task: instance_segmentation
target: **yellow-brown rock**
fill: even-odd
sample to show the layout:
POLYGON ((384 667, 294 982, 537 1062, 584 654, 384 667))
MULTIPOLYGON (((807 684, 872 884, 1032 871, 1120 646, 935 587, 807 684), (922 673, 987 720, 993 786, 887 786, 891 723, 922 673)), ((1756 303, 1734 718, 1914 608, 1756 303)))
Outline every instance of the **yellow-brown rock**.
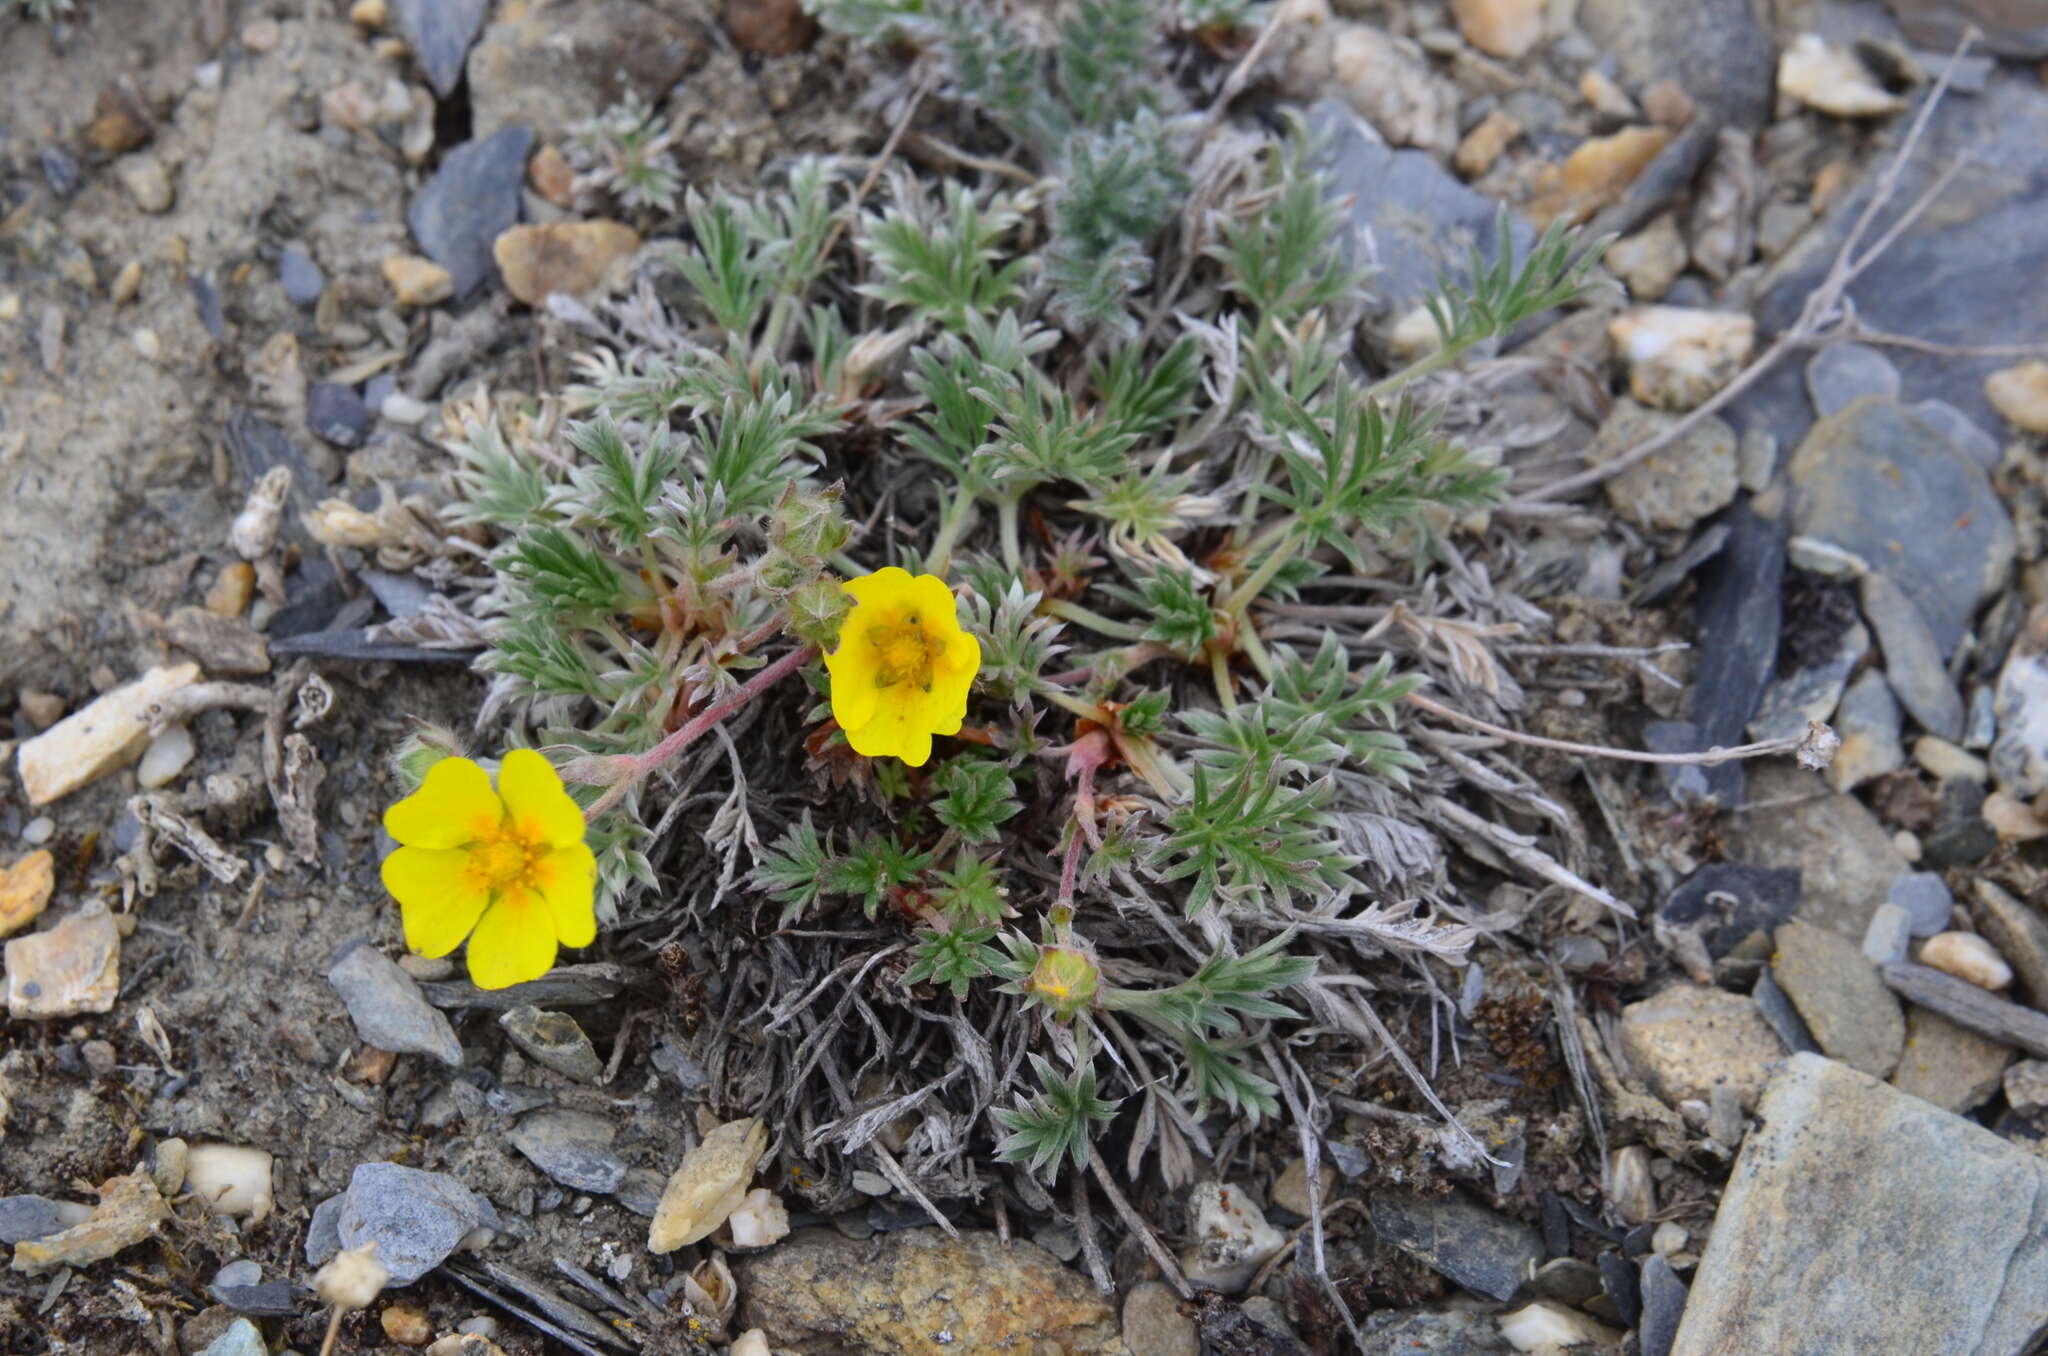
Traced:
POLYGON ((1587 139, 1568 156, 1555 180, 1531 202, 1530 213, 1547 222, 1559 218, 1576 225, 1619 198, 1668 143, 1672 134, 1667 127, 1626 127, 1610 135, 1587 139))
POLYGON ((224 567, 210 586, 204 600, 206 609, 218 617, 239 617, 247 608, 253 595, 255 580, 254 566, 244 561, 237 561, 224 567))
POLYGON ((744 1295, 737 1327, 761 1327, 774 1349, 857 1350, 871 1356, 906 1356, 933 1351, 933 1333, 949 1333, 948 1351, 1127 1356, 1114 1311, 1078 1271, 1065 1267, 1038 1245, 1017 1238, 1005 1247, 993 1232, 967 1231, 953 1239, 936 1229, 920 1228, 886 1233, 859 1242, 825 1229, 800 1230, 766 1253, 732 1259, 744 1295))
POLYGON ((2038 359, 2030 359, 1992 374, 1984 382, 1986 397, 2001 416, 2018 428, 2031 433, 2048 433, 2048 364, 2038 359))
POLYGON ((667 1182, 650 1227, 648 1248, 654 1253, 666 1253, 704 1238, 723 1224, 743 1200, 768 1141, 767 1129, 757 1118, 748 1118, 718 1125, 689 1153, 667 1182))
POLYGON ((563 152, 551 143, 540 147, 529 160, 527 170, 528 185, 555 206, 568 208, 573 200, 574 171, 563 152))
POLYGON ((15 933, 42 914, 54 890, 55 878, 53 856, 48 850, 40 849, 30 853, 0 872, 0 938, 15 933))
POLYGON ((513 297, 531 306, 540 306, 551 293, 582 294, 600 286, 613 264, 632 255, 640 246, 639 234, 623 224, 606 220, 515 226, 501 234, 494 243, 493 256, 513 297))
POLYGON ((150 1237, 169 1212, 161 1195, 146 1172, 109 1179, 100 1186, 100 1202, 90 1218, 75 1226, 39 1240, 17 1243, 11 1265, 14 1270, 36 1276, 63 1267, 82 1267, 110 1257, 150 1237))
POLYGON ((47 1020, 89 1013, 104 1013, 112 1009, 119 990, 120 935, 118 925, 102 903, 95 902, 48 930, 15 938, 5 943, 4 958, 8 1016, 13 1019, 47 1020))
POLYGON ((1452 13, 1466 41, 1487 54, 1508 59, 1516 59, 1526 54, 1543 35, 1545 0, 1450 0, 1452 13))
POLYGON ((393 255, 382 262, 382 271, 400 305, 416 307, 432 306, 453 296, 453 278, 449 270, 426 258, 409 255, 393 255))
POLYGON ((1468 178, 1477 178, 1485 174, 1509 145, 1522 135, 1524 128, 1518 120, 1503 110, 1495 109, 1467 133, 1460 142, 1454 155, 1454 164, 1459 173, 1468 178))
POLYGON ((199 680, 200 666, 190 662, 152 669, 137 680, 107 693, 19 747, 16 764, 31 805, 45 805, 140 758, 149 741, 148 717, 152 707, 172 693, 199 680))

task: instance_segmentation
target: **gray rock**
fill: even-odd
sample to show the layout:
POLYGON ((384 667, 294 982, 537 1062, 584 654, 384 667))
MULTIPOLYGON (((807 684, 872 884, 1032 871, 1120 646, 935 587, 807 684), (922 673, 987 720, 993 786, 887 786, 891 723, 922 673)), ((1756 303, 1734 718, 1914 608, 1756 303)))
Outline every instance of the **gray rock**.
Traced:
POLYGON ((208 1293, 221 1304, 238 1313, 261 1317, 286 1317, 296 1315, 301 1307, 301 1292, 290 1281, 275 1281, 247 1285, 227 1286, 216 1283, 208 1287, 208 1293))
POLYGON ((670 1042, 661 1042, 651 1054, 650 1061, 656 1069, 672 1078, 684 1093, 694 1093, 708 1084, 710 1075, 678 1046, 670 1042))
POLYGON ((1948 928, 1954 905, 1953 897, 1943 877, 1934 872, 1906 872, 1895 878, 1888 891, 1888 902, 1903 910, 1907 917, 1911 937, 1930 937, 1948 928))
POLYGON ((1717 958, 1724 956, 1751 934, 1760 930, 1767 934, 1793 917, 1799 905, 1801 880, 1798 869, 1763 867, 1728 860, 1700 866, 1671 892, 1659 914, 1668 926, 1690 927, 1710 919, 1713 925, 1703 933, 1709 954, 1717 958))
POLYGON ((78 162, 67 152, 57 145, 47 145, 39 149, 38 161, 46 182, 54 194, 61 199, 70 197, 78 191, 83 177, 78 162))
POLYGON ((329 983, 343 999, 359 1037, 370 1046, 400 1054, 418 1054, 435 1058, 452 1067, 461 1067, 462 1051, 447 1017, 428 1003, 415 980, 367 942, 360 939, 344 944, 338 951, 328 973, 329 983))
POLYGON ((223 1333, 199 1352, 196 1356, 268 1356, 268 1349, 258 1329, 247 1318, 237 1318, 223 1333))
POLYGON ((2014 797, 2030 800, 2048 788, 2048 660, 2026 648, 2016 647, 2002 667, 1997 681, 1994 709, 1997 733, 1990 747, 1989 759, 1993 775, 2001 788, 2014 797))
POLYGON ((311 385, 307 397, 307 425, 312 432, 328 443, 345 448, 354 448, 362 445, 369 426, 369 412, 362 398, 353 387, 338 383, 322 382, 311 385))
POLYGON ((1995 685, 1986 685, 1977 688, 1971 696, 1963 745, 1967 750, 1988 751, 1997 737, 1996 692, 1995 685))
POLYGON ((1703 105, 1702 124, 1726 122, 1754 128, 1768 118, 1774 84, 1776 55, 1772 38, 1746 0, 1583 0, 1578 7, 1578 24, 1602 52, 1614 55, 1619 81, 1634 90, 1666 80, 1672 80, 1703 105))
POLYGON ((1687 1287, 1663 1256, 1654 1254, 1643 1260, 1640 1277, 1641 1312, 1639 1346, 1640 1356, 1670 1356, 1687 1300, 1687 1287))
MULTIPOLYGON (((1981 467, 1894 402, 1866 398, 1815 424, 1790 460, 1794 532, 1819 538, 1862 558, 1910 598, 1934 638, 1938 661, 1955 648, 1979 602, 2001 586, 2015 556, 2012 522, 1981 467)), ((1870 618, 1881 645, 1887 636, 1877 617, 1870 618)))
POLYGON ((657 106, 709 50, 696 25, 671 12, 672 4, 651 5, 637 0, 581 0, 573 6, 530 7, 523 14, 503 5, 468 56, 468 79, 474 129, 479 136, 516 123, 530 125, 541 139, 557 142, 578 124, 594 118, 630 92, 657 106))
MULTIPOLYGON (((1358 263, 1365 231, 1373 241, 1371 292, 1377 303, 1374 320, 1383 329, 1402 318, 1438 289, 1438 274, 1461 279, 1468 273, 1471 247, 1490 263, 1502 244, 1496 238, 1498 204, 1459 181, 1423 150, 1394 150, 1361 118, 1337 100, 1322 99, 1307 110, 1310 132, 1324 139, 1323 158, 1332 195, 1350 197, 1351 230, 1339 235, 1348 260, 1358 263)), ((1511 242, 1517 261, 1524 257, 1535 236, 1527 223, 1515 217, 1510 225, 1511 242)))
MULTIPOLYGON (((2048 278, 2048 176, 2015 170, 2039 164, 2039 147, 2048 143, 2048 90, 2022 71, 2001 71, 1980 98, 1944 98, 1898 182, 1885 223, 1922 195, 1936 174, 1961 166, 1941 197, 1946 210, 1924 213, 1858 276, 1847 292, 1860 319, 1873 328, 1958 347, 2038 343, 2043 280, 2048 278)), ((1761 281, 1756 304, 1759 345, 1790 327, 1876 191, 1880 175, 1867 175, 1772 265, 1761 281)), ((2010 357, 1890 349, 1909 399, 1940 398, 1988 429, 2001 427, 1981 389, 1985 376, 2013 361, 2010 357)), ((1753 391, 1740 404, 1789 441, 1797 438, 1809 412, 1797 369, 1786 368, 1778 390, 1753 391)))
POLYGON ((614 1193, 616 1200, 628 1210, 644 1218, 653 1219, 667 1180, 662 1174, 647 1168, 633 1168, 628 1170, 614 1193))
POLYGON ((1812 1032, 1822 1051, 1873 1077, 1887 1077, 1896 1066, 1906 1037, 1900 1004, 1859 947, 1834 934, 1796 920, 1778 929, 1771 971, 1812 1032))
POLYGON ((1146 1282, 1132 1287, 1124 1302, 1121 1315, 1121 1333, 1125 1347, 1135 1356, 1200 1356, 1202 1345, 1199 1329, 1194 1319, 1182 1313, 1179 1298, 1169 1286, 1159 1282, 1146 1282))
POLYGON ((1537 1231, 1461 1198, 1423 1199, 1383 1191, 1374 1193, 1369 1203, 1372 1227, 1381 1241, 1401 1249, 1468 1290, 1504 1302, 1521 1288, 1525 1276, 1543 1259, 1543 1244, 1537 1231))
POLYGON ((1960 694, 1943 665, 1940 644, 1927 617, 1902 588, 1886 575, 1874 571, 1861 579, 1862 610, 1884 654, 1886 678, 1902 706, 1928 731, 1951 741, 1961 739, 1965 710, 1960 694))
MULTIPOLYGON (((1654 529, 1686 530, 1732 503, 1739 488, 1737 437, 1723 420, 1708 416, 1670 446, 1605 482, 1609 501, 1621 515, 1637 525, 1654 529)), ((1658 435, 1684 417, 1675 413, 1647 408, 1626 397, 1618 399, 1585 454, 1589 462, 1605 462, 1658 435)))
POLYGON ((1884 353, 1874 348, 1850 342, 1840 342, 1823 347, 1808 362, 1805 372, 1808 393, 1818 414, 1823 417, 1838 413, 1856 400, 1868 396, 1895 401, 1900 393, 1900 378, 1898 370, 1884 353))
POLYGON ((217 1271, 211 1284, 215 1286, 239 1287, 259 1284, 262 1280, 262 1269, 260 1264, 250 1259, 240 1259, 226 1264, 217 1271))
POLYGON ((82 1204, 57 1201, 34 1195, 0 1196, 0 1242, 10 1246, 22 1242, 44 1238, 85 1221, 92 1213, 91 1207, 82 1204))
POLYGON ((1875 965, 1899 964, 1907 958, 1911 936, 1911 918, 1908 911, 1895 902, 1886 902, 1873 913, 1862 944, 1863 954, 1875 965))
POLYGON ((311 305, 317 302, 326 285, 325 275, 306 251, 300 246, 286 246, 280 253, 278 267, 280 284, 288 299, 296 305, 311 305))
POLYGON ((518 222, 526 161, 534 136, 529 128, 515 124, 482 139, 468 141, 448 152, 434 175, 414 197, 408 211, 407 223, 424 253, 450 271, 457 300, 464 299, 497 275, 491 249, 497 237, 518 222))
POLYGON ((1989 472, 1996 469, 2002 457, 2002 448, 1996 438, 1968 416, 1946 401, 1931 399, 1918 402, 1908 407, 1910 413, 1936 429, 1953 446, 1989 472))
POLYGON ((328 1198, 315 1207, 309 1220, 305 1237, 304 1250, 309 1265, 316 1267, 323 1265, 340 1249, 339 1223, 345 1192, 328 1198))
MULTIPOLYGON (((1758 976, 1752 992, 1752 998, 1764 1019, 1776 1035, 1785 1050, 1792 1052, 1818 1053, 1820 1047, 1794 1005, 1773 977, 1769 969, 1763 969, 1758 976)), ((1731 1139, 1722 1139, 1722 1143, 1733 1143, 1731 1139)))
POLYGON ((1510 1356, 1516 1349, 1501 1337, 1494 1316, 1481 1310, 1452 1306, 1435 1308, 1406 1309, 1372 1314, 1364 1319, 1361 1326, 1368 1339, 1367 1350, 1413 1356, 1510 1356))
MULTIPOLYGON (((335 1219, 335 1237, 342 1250, 375 1243, 379 1261, 391 1272, 390 1287, 407 1286, 445 1260, 471 1231, 486 1222, 486 1208, 481 1199, 453 1176, 382 1162, 360 1164, 354 1171, 335 1219)), ((310 1257, 314 1231, 309 1227, 308 1248, 310 1257)))
POLYGON ((437 94, 443 98, 451 94, 462 76, 468 52, 480 29, 489 0, 393 0, 392 8, 399 30, 437 94))
POLYGON ((1757 767, 1750 777, 1750 795, 1775 806, 1769 813, 1734 816, 1723 831, 1728 857, 1760 865, 1801 870, 1800 918, 1834 932, 1853 943, 1861 942, 1871 913, 1885 898, 1892 879, 1911 868, 1892 844, 1890 832, 1852 795, 1813 796, 1814 776, 1787 763, 1757 767))
POLYGON ((458 1123, 480 1121, 488 1108, 487 1095, 483 1090, 467 1082, 456 1080, 431 1094, 421 1106, 419 1117, 420 1127, 431 1130, 441 1130, 458 1123))
POLYGON ((1884 674, 1874 669, 1866 671, 1845 691, 1833 725, 1842 742, 1827 773, 1829 782, 1838 792, 1846 792, 1874 778, 1899 770, 1905 765, 1901 709, 1884 674))
POLYGON ((1890 1081, 1901 1090, 1958 1115, 1974 1110, 1999 1090, 2005 1070, 2015 1057, 2014 1050, 1925 1008, 1912 1004, 1907 1011, 1907 1038, 1897 1067, 1890 1081))
POLYGON ((510 1135, 511 1144, 551 1179, 572 1189, 606 1195, 618 1188, 627 1173, 627 1165, 609 1150, 616 1133, 611 1121, 571 1110, 544 1110, 524 1117, 510 1135))
POLYGON ((2048 1008, 2048 921, 2036 909, 2018 899, 1987 878, 1979 877, 1973 882, 1977 905, 1974 917, 1979 931, 2015 970, 2015 995, 2036 1008, 2048 1008))
POLYGON ((1750 736, 1758 742, 1804 735, 1809 721, 1828 721, 1834 715, 1849 679, 1870 648, 1870 631, 1859 622, 1846 629, 1833 655, 1822 662, 1807 666, 1774 681, 1763 693, 1756 712, 1747 725, 1750 736))
POLYGON ((2048 11, 2036 0, 1887 0, 1910 38, 1940 54, 1952 51, 1968 25, 1979 28, 1981 44, 1990 51, 2003 56, 2032 60, 2048 58, 2048 11))
POLYGON ((603 1077, 603 1067, 589 1038, 574 1019, 565 1014, 544 1011, 532 1005, 509 1009, 499 1019, 500 1025, 519 1049, 541 1064, 574 1079, 597 1084, 603 1077))
POLYGON ((2048 1249, 2042 1246, 2042 1215, 2048 1208, 2048 1162, 1971 1123, 1818 1056, 1797 1055, 1773 1083, 1727 1183, 1673 1348, 1673 1356, 1744 1352, 1945 1352, 1997 1356, 2024 1350, 2048 1321, 2048 1249))
MULTIPOLYGON (((1677 805, 1687 805, 1705 801, 1713 794, 1706 769, 1696 764, 1667 763, 1655 765, 1655 772, 1669 799, 1677 805)), ((1643 728, 1643 740, 1648 751, 1660 754, 1695 753, 1705 749, 1708 744, 1693 721, 1652 721, 1643 728)))

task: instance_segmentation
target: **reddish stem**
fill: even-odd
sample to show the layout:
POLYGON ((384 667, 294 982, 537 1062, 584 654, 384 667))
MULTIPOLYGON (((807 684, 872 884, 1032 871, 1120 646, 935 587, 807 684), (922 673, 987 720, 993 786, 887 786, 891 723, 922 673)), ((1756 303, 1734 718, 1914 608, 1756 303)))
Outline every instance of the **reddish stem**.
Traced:
POLYGON ((631 769, 607 790, 585 813, 586 823, 594 823, 643 777, 672 760, 729 715, 803 665, 817 653, 815 646, 802 646, 778 659, 749 680, 730 696, 708 707, 645 753, 633 756, 631 769))

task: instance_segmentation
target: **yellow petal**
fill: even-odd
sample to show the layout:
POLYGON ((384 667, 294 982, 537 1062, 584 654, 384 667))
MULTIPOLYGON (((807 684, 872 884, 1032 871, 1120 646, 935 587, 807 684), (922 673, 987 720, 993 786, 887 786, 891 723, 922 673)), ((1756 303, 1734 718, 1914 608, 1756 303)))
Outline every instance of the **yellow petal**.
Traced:
POLYGON ((450 954, 473 929, 488 903, 488 892, 469 871, 469 854, 464 850, 401 846, 383 860, 380 873, 385 887, 400 904, 407 947, 421 956, 433 958, 450 954))
POLYGON ((483 914, 468 942, 467 965, 472 981, 482 990, 500 989, 539 978, 552 967, 558 950, 554 923, 547 906, 536 892, 524 890, 507 890, 483 914))
POLYGON ((596 866, 593 853, 585 843, 578 842, 550 853, 535 865, 535 882, 550 912, 559 943, 571 947, 587 947, 595 938, 594 893, 596 866))
POLYGON ((920 614, 921 623, 930 628, 936 623, 943 633, 957 626, 957 602, 952 592, 940 577, 928 574, 921 574, 909 579, 905 603, 920 614))
POLYGON ((934 690, 944 686, 950 693, 953 684, 959 684, 962 701, 981 664, 981 651, 978 638, 966 629, 947 635, 945 648, 934 664, 934 690))
POLYGON ((932 686, 928 692, 920 694, 920 718, 927 729, 936 734, 951 735, 958 733, 964 721, 969 694, 978 665, 978 647, 971 636, 964 636, 954 643, 974 647, 973 662, 950 669, 942 667, 935 671, 932 686))
POLYGON ((383 826, 395 841, 408 846, 431 849, 453 848, 482 836, 503 821, 503 805, 480 766, 468 758, 447 757, 431 766, 418 791, 387 808, 383 826))
POLYGON ((867 636, 865 626, 849 623, 842 631, 838 650, 824 657, 830 678, 830 698, 834 718, 844 729, 864 724, 873 717, 879 696, 876 680, 880 664, 874 646, 867 636))
POLYGON ((912 578, 905 570, 895 566, 888 566, 874 572, 843 582, 842 589, 853 597, 858 605, 886 606, 892 609, 908 601, 912 578))
POLYGON ((565 790, 557 772, 544 756, 530 749, 516 749, 507 753, 501 764, 498 776, 498 792, 514 821, 526 835, 555 848, 583 841, 586 826, 581 810, 565 790))
POLYGON ((873 718, 862 726, 846 730, 848 741, 855 752, 868 757, 895 756, 911 767, 920 767, 928 761, 931 751, 931 730, 924 722, 924 702, 893 699, 879 702, 873 718))

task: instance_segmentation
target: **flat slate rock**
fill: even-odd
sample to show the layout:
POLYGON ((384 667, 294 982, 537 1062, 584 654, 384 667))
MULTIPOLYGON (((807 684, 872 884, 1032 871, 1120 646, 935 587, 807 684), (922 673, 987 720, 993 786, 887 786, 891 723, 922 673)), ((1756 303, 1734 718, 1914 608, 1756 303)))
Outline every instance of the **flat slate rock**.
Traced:
MULTIPOLYGON (((1367 287, 1379 306, 1377 320, 1389 324, 1399 320, 1438 289, 1439 273, 1460 280, 1470 271, 1470 249, 1476 246, 1482 259, 1492 262, 1498 250, 1499 205, 1447 172, 1427 151, 1392 149, 1365 121, 1337 100, 1323 99, 1310 106, 1307 117, 1311 133, 1324 139, 1323 157, 1333 195, 1350 197, 1353 230, 1339 237, 1354 264, 1364 232, 1371 231, 1374 270, 1367 287)), ((1517 261, 1525 257, 1535 237, 1529 225, 1518 217, 1511 219, 1510 237, 1517 261)))
POLYGON ((1772 974, 1801 1014, 1824 1053, 1876 1078, 1888 1077, 1896 1067, 1906 1038, 1902 1008, 1859 945, 1825 930, 1796 920, 1776 930, 1772 974))
POLYGON ((519 221, 521 190, 534 135, 528 127, 514 124, 482 139, 468 141, 448 152, 432 178, 414 195, 406 220, 422 251, 452 274, 455 297, 463 300, 498 274, 491 250, 497 237, 519 221))
POLYGON ((1775 803, 1769 812, 1732 816, 1724 831, 1728 857, 1762 866, 1796 868, 1801 871, 1801 900, 1796 916, 1861 945, 1871 915, 1885 899, 1892 879, 1911 868, 1892 843, 1891 834, 1862 802, 1850 795, 1814 795, 1822 786, 1817 776, 1786 761, 1758 766, 1749 777, 1749 791, 1753 799, 1775 803))
POLYGON ((1937 1352, 1959 1356, 2008 1356, 2026 1349, 2048 1322, 2048 1162, 1965 1120, 1817 1055, 1794 1055, 1769 1088, 1729 1179, 1676 1336, 1671 1356, 1727 1356, 1731 1353, 1937 1352))
POLYGON ((359 939, 339 947, 328 974, 329 983, 344 1002, 359 1037, 370 1046, 395 1053, 425 1055, 457 1068, 463 1063, 462 1049, 447 1018, 424 997, 416 980, 367 942, 359 939))
MULTIPOLYGON (((1760 515, 1744 501, 1730 509, 1724 519, 1731 530, 1726 547, 1700 571, 1695 616, 1698 658, 1688 717, 1700 732, 1701 748, 1738 745, 1774 672, 1782 621, 1782 587, 1786 565, 1785 525, 1760 515)), ((1724 763, 1704 770, 1709 788, 1724 809, 1741 803, 1746 782, 1741 761, 1724 763)))
MULTIPOLYGON (((484 1201, 454 1177, 386 1162, 358 1164, 332 1218, 335 1243, 344 1250, 375 1243, 378 1258, 390 1273, 389 1287, 407 1286, 446 1259, 469 1232, 495 1216, 484 1201)), ((317 1233, 325 1234, 318 1210, 308 1232, 307 1246, 310 1257, 317 1233)))
POLYGON ((1637 89, 1670 79, 1703 105, 1708 114, 1699 121, 1757 127, 1769 118, 1777 58, 1771 35, 1747 0, 1582 0, 1577 9, 1577 23, 1601 53, 1613 55, 1622 84, 1637 89))
POLYGON ((1370 1198, 1370 1219, 1380 1240, 1402 1250, 1468 1290, 1503 1302, 1514 1296, 1534 1267, 1543 1261, 1543 1243, 1537 1231, 1461 1198, 1425 1199, 1381 1191, 1370 1198))

